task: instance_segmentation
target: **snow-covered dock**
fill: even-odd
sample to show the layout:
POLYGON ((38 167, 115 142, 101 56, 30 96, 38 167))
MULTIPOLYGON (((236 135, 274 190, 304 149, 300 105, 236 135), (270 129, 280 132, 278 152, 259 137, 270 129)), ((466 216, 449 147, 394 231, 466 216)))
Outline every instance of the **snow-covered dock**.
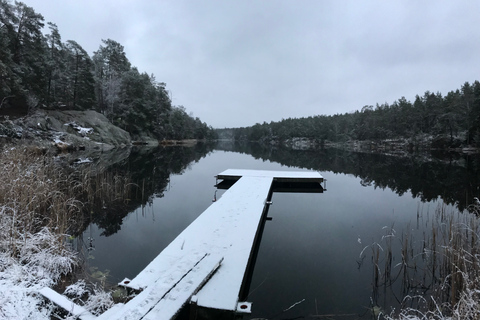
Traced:
POLYGON ((246 176, 269 177, 273 179, 273 187, 272 191, 277 192, 294 192, 317 193, 322 192, 325 190, 322 185, 325 181, 323 177, 318 173, 314 172, 299 172, 277 171, 251 170, 245 170, 229 169, 217 175, 217 179, 224 180, 217 184, 218 189, 227 189, 241 177, 246 176))
POLYGON ((125 305, 116 306, 115 310, 108 311, 97 319, 172 319, 185 303, 191 302, 200 307, 244 313, 251 312, 251 304, 245 301, 240 301, 242 288, 247 270, 254 254, 254 248, 271 201, 272 186, 275 181, 300 183, 307 182, 320 184, 324 179, 318 172, 288 172, 245 170, 226 170, 216 177, 225 181, 232 180, 227 191, 181 233, 142 271, 132 280, 126 279, 119 284, 142 292, 125 305))
POLYGON ((229 169, 222 172, 217 175, 217 179, 230 180, 230 179, 237 180, 245 176, 268 177, 272 178, 274 181, 283 182, 313 182, 322 183, 324 180, 323 176, 317 172, 305 171, 298 171, 294 172, 288 171, 278 171, 256 170, 234 169, 229 169))

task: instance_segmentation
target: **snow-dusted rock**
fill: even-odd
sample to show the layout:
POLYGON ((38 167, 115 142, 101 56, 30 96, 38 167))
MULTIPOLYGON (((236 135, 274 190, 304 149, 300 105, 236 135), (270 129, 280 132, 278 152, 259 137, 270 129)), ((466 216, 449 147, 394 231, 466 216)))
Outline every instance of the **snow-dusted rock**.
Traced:
POLYGON ((34 114, 15 120, 15 124, 23 129, 22 138, 31 139, 42 145, 46 146, 53 145, 62 150, 76 150, 80 149, 99 150, 107 150, 117 147, 131 145, 131 138, 129 133, 122 129, 113 125, 105 116, 92 110, 82 111, 37 110, 34 114))

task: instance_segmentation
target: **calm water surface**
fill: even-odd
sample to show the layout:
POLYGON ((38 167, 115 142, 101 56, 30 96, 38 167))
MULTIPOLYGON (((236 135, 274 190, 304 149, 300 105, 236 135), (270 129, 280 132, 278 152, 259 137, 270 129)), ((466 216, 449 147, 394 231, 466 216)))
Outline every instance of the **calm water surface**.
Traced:
MULTIPOLYGON (((253 304, 253 313, 243 319, 258 318, 281 319, 312 318, 316 315, 331 315, 338 319, 370 319, 372 305, 378 306, 387 311, 393 306, 398 306, 394 295, 375 291, 372 285, 373 266, 370 246, 377 241, 381 245, 383 235, 396 233, 393 246, 399 246, 401 234, 410 233, 422 234, 423 228, 443 201, 437 200, 422 202, 408 191, 399 196, 389 188, 380 188, 355 175, 325 170, 320 173, 327 179, 327 191, 321 194, 275 193, 269 215, 274 219, 266 222, 248 298, 253 304)), ((212 203, 215 191, 215 175, 228 168, 296 171, 305 169, 290 167, 267 160, 255 159, 252 155, 217 150, 192 163, 180 174, 172 174, 162 197, 151 197, 149 204, 138 208, 124 218, 119 231, 106 237, 96 224, 91 224, 84 232, 84 239, 92 239, 92 248, 87 262, 91 272, 97 270, 108 273, 108 281, 115 284, 126 277, 133 278, 155 257, 187 226, 212 203)), ((218 190, 217 198, 223 193, 218 190)))

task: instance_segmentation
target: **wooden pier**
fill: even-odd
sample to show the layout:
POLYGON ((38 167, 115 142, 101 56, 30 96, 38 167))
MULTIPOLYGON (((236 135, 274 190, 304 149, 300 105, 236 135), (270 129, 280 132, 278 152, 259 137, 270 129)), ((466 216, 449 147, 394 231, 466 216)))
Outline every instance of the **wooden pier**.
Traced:
MULTIPOLYGON (((85 314, 85 319, 173 319, 181 308, 189 302, 199 307, 243 313, 251 313, 251 303, 242 300, 252 266, 267 213, 273 191, 297 191, 322 192, 323 177, 317 172, 299 172, 240 170, 229 169, 217 175, 217 188, 229 189, 181 233, 142 271, 133 280, 125 279, 119 285, 141 292, 126 304, 118 304, 97 318, 90 314, 85 314)), ((55 302, 55 294, 49 292, 47 297, 55 302)), ((75 310, 83 311, 80 307, 75 310)))

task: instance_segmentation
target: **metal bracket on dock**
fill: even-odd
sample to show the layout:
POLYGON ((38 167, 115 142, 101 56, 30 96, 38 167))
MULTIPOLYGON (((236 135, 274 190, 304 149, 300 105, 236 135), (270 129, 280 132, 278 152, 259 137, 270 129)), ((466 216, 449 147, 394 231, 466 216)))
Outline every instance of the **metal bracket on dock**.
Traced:
POLYGON ((135 292, 141 292, 143 288, 137 287, 139 286, 134 286, 130 285, 131 280, 129 278, 125 278, 125 279, 118 283, 117 285, 121 287, 123 287, 127 289, 127 292, 131 292, 132 289, 135 292), (128 291, 129 290, 131 291, 128 291))
POLYGON ((237 305, 236 312, 241 313, 251 313, 252 303, 250 302, 238 302, 237 305))

